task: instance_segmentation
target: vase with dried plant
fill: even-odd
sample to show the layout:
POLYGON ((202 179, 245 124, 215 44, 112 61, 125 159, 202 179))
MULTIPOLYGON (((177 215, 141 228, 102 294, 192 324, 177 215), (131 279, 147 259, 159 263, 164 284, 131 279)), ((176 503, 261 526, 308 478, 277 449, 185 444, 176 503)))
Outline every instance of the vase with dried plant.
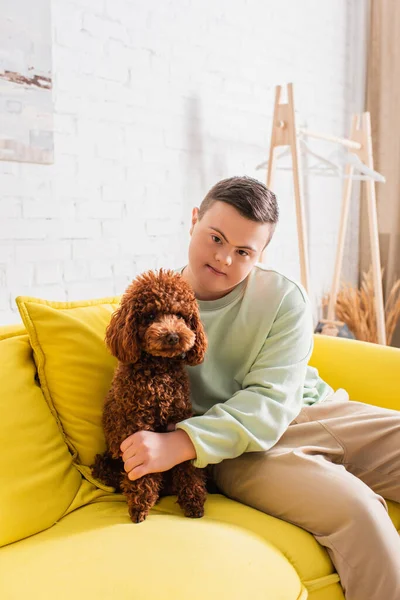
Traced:
MULTIPOLYGON (((371 267, 367 273, 363 272, 361 284, 361 288, 355 288, 349 284, 344 284, 338 293, 335 307, 337 319, 346 324, 348 328, 354 335, 357 340, 367 341, 374 343, 378 343, 372 269, 371 267)), ((385 303, 385 317, 387 345, 390 345, 400 316, 400 278, 393 285, 385 303)), ((325 294, 322 300, 322 305, 323 315, 327 310, 329 302, 329 294, 325 294)), ((331 330, 322 332, 329 334, 331 330)), ((384 271, 382 268, 382 277, 384 271)))

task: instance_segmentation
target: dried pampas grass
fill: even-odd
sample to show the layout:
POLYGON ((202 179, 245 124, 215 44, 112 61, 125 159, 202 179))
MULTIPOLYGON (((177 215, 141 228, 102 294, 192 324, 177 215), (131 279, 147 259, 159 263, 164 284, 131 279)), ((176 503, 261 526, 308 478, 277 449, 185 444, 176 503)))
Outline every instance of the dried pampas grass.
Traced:
MULTIPOLYGON (((372 267, 368 272, 362 274, 362 281, 360 289, 354 288, 349 284, 344 284, 338 294, 336 304, 336 312, 337 318, 344 322, 357 339, 374 343, 378 343, 375 306, 374 301, 374 293, 372 267)), ((395 282, 387 299, 385 307, 385 317, 387 345, 390 345, 400 316, 400 279, 395 282)), ((322 303, 323 311, 326 311, 329 303, 329 294, 324 296, 322 303)))

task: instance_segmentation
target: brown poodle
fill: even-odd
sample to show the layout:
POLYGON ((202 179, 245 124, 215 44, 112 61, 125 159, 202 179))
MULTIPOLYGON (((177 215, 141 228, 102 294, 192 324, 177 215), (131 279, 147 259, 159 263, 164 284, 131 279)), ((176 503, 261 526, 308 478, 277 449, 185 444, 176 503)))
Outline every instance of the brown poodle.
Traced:
POLYGON ((190 461, 179 464, 166 473, 151 473, 131 482, 123 468, 120 445, 129 435, 141 430, 166 432, 168 424, 174 424, 192 416, 189 391, 189 381, 184 365, 195 366, 203 361, 207 345, 205 334, 201 323, 197 304, 193 291, 178 273, 162 270, 157 272, 149 271, 137 277, 123 295, 120 307, 113 315, 106 331, 106 342, 112 353, 119 360, 108 395, 105 400, 102 423, 104 428, 107 450, 103 455, 97 455, 92 470, 95 477, 123 492, 127 498, 129 513, 133 522, 143 521, 162 493, 172 493, 178 496, 177 500, 187 517, 203 517, 206 494, 205 474, 203 470, 195 468, 190 461))

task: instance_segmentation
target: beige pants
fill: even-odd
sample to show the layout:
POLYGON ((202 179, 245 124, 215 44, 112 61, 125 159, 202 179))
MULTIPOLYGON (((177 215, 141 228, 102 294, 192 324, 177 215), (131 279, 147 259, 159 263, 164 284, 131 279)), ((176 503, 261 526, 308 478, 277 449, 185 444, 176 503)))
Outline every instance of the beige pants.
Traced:
POLYGON ((221 492, 232 498, 276 517, 295 524, 312 533, 320 544, 325 546, 339 575, 347 600, 400 600, 400 537, 388 515, 384 498, 400 502, 400 413, 349 400, 345 390, 338 390, 328 401, 304 408, 274 447, 266 452, 246 453, 235 459, 225 461, 213 467, 213 478, 221 492))

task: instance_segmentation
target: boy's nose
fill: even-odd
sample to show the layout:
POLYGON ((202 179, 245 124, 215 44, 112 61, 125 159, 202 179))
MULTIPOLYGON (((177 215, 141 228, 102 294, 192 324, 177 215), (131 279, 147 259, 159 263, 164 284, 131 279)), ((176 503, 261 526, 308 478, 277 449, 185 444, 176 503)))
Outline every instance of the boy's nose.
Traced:
POLYGON ((225 254, 219 253, 217 253, 216 258, 217 261, 227 266, 230 266, 232 263, 232 258, 230 254, 230 253, 225 254))

